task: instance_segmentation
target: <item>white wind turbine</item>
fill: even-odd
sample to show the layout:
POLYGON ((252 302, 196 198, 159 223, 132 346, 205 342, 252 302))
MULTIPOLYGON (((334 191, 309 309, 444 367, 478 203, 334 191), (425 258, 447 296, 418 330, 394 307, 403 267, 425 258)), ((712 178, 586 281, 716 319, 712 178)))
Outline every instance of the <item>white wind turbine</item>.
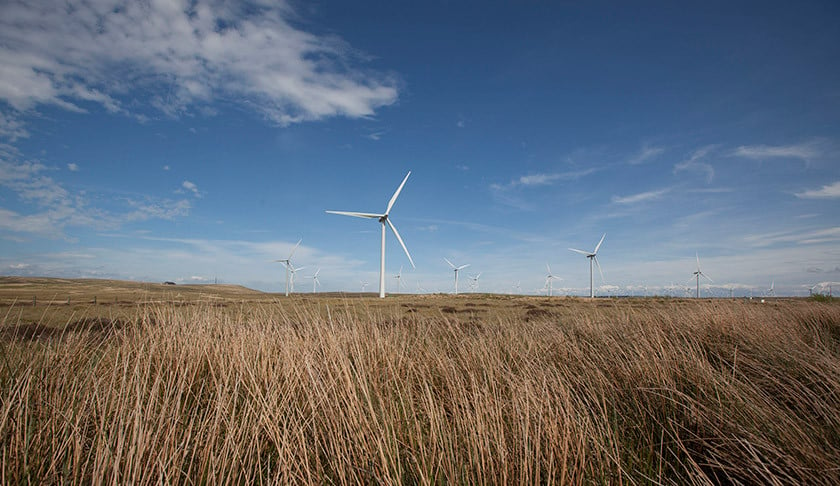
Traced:
POLYGON ((548 272, 546 278, 546 282, 545 286, 547 287, 548 291, 548 296, 551 297, 552 295, 552 281, 556 279, 558 280, 562 280, 563 279, 554 275, 553 275, 549 265, 547 262, 547 268, 548 272))
POLYGON ((411 172, 409 171, 387 205, 385 212, 381 214, 339 211, 325 211, 328 213, 370 219, 377 219, 381 225, 381 248, 380 269, 379 298, 385 298, 385 252, 386 224, 390 227, 406 254, 413 268, 415 268, 414 263, 405 245, 396 228, 389 218, 389 213, 407 180, 411 172))
POLYGON ((568 249, 574 252, 579 253, 587 257, 590 261, 590 298, 594 298, 593 271, 593 263, 598 266, 599 272, 603 282, 603 275, 601 267, 597 260, 597 253, 599 249, 605 238, 606 234, 604 234, 601 239, 592 252, 589 252, 577 249, 570 248, 568 249))
POLYGON ((316 291, 316 287, 321 284, 320 283, 318 276, 320 272, 320 268, 319 267, 313 275, 309 277, 313 279, 313 288, 312 292, 315 293, 316 291))
POLYGON ((470 266, 470 264, 460 265, 462 266, 456 266, 447 259, 445 257, 444 259, 454 271, 455 275, 455 295, 459 294, 458 293, 458 272, 463 269, 470 266))
POLYGON ((696 292, 695 297, 698 298, 700 297, 699 284, 701 276, 709 281, 709 282, 714 283, 713 280, 703 273, 700 268, 699 255, 700 254, 696 253, 697 269, 693 274, 696 280, 696 292))
POLYGON ((405 283, 401 280, 403 267, 401 266, 399 271, 398 274, 394 275, 394 277, 397 281, 398 285, 397 288, 397 292, 401 291, 399 290, 405 287, 405 283))
POLYGON ((517 281, 512 287, 516 294, 522 293, 521 292, 521 281, 517 281))
POLYGON ((280 262, 285 266, 286 270, 285 292, 285 296, 289 296, 290 290, 291 266, 291 258, 298 247, 301 243, 302 239, 300 239, 292 249, 289 255, 286 259, 276 260, 274 262, 280 262))
POLYGON ((473 293, 478 289, 480 276, 481 276, 481 273, 476 274, 478 275, 472 276, 470 278, 471 282, 470 284, 470 288, 473 293))
POLYGON ((366 290, 366 288, 369 284, 369 283, 364 281, 360 281, 360 284, 362 288, 362 290, 363 294, 366 290))

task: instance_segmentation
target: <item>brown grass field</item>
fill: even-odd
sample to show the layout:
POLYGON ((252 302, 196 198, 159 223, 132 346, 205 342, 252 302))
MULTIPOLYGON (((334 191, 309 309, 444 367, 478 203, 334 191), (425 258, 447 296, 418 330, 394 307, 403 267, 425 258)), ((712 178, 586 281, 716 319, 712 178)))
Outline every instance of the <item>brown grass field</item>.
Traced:
POLYGON ((588 299, 481 295, 443 296, 298 295, 287 298, 232 286, 172 286, 111 281, 6 278, 0 281, 0 483, 61 484, 359 484, 840 484, 840 305, 833 301, 774 299, 766 302, 720 299, 588 299))

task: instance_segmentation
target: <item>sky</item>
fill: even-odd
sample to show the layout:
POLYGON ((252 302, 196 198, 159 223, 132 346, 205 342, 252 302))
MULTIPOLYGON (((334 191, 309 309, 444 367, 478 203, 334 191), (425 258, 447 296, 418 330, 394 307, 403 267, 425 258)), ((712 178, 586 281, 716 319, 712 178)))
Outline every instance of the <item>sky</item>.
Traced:
POLYGON ((312 274, 319 268, 320 291, 375 291, 379 274, 380 228, 377 221, 327 214, 325 209, 381 213, 408 171, 412 171, 390 214, 416 265, 414 269, 390 230, 386 242, 387 291, 397 292, 396 274, 402 269, 403 292, 451 292, 454 276, 444 258, 462 266, 460 290, 469 291, 469 276, 480 274, 477 291, 542 294, 550 264, 554 295, 589 295, 589 262, 567 248, 592 250, 605 233, 598 257, 604 278, 595 271, 596 294, 685 294, 693 285, 698 256, 704 275, 702 295, 764 295, 772 285, 777 295, 807 295, 840 280, 840 4, 834 1, 774 2, 431 2, 7 0, 0 3, 0 275, 238 284, 263 291, 282 292, 286 274, 280 262, 302 240, 291 261, 299 268, 296 291, 312 291, 312 274))

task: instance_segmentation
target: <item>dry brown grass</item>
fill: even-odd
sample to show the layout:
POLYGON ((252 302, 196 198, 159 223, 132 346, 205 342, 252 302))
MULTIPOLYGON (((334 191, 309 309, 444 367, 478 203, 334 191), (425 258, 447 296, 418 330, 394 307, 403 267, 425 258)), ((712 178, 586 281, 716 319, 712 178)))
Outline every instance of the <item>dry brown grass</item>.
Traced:
POLYGON ((589 302, 571 299, 404 297, 387 300, 320 298, 229 305, 163 303, 139 306, 108 322, 77 319, 44 337, 19 332, 26 324, 13 309, 4 318, 0 370, 0 482, 7 483, 426 483, 661 483, 840 484, 840 306, 795 300, 763 305, 738 301, 656 301, 652 299, 589 302))

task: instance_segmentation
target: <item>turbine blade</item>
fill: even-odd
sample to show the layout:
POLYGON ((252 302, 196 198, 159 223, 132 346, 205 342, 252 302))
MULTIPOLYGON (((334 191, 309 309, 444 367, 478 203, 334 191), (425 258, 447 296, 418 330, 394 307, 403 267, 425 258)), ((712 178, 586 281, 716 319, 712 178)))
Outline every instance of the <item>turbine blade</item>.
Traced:
POLYGON ((319 268, 315 271, 314 277, 316 280, 319 274, 321 269, 319 268))
POLYGON ((378 219, 384 216, 383 214, 365 213, 358 212, 336 211, 331 211, 329 209, 326 213, 342 215, 356 217, 361 218, 374 219, 378 219))
POLYGON ((594 260, 597 267, 598 267, 599 273, 601 277, 602 283, 604 282, 604 279, 601 266, 596 257, 593 256, 593 260, 594 260))
POLYGON ((384 215, 388 215, 391 209, 399 195, 412 171, 409 171, 396 191, 392 197, 389 202, 386 210, 384 215))
POLYGON ((397 230, 393 223, 389 219, 385 219, 405 252, 413 268, 416 268, 412 258, 407 248, 397 230))
POLYGON ((709 282, 714 283, 714 281, 709 277, 703 273, 701 271, 700 275, 704 278, 708 280, 709 282))
POLYGON ((604 233, 601 239, 593 252, 593 254, 597 254, 598 251, 605 238, 606 234, 607 233, 604 233))
POLYGON ((456 266, 449 261, 449 260, 444 257, 443 259, 449 264, 449 266, 453 268, 454 269, 456 269, 456 266))
POLYGON ((461 270, 470 266, 470 264, 466 264, 456 268, 456 270, 461 270))
POLYGON ((699 253, 696 252, 696 258, 698 272, 700 270, 699 253))
POLYGON ((299 240, 293 248, 290 253, 288 258, 285 260, 290 261, 294 253, 301 243, 302 239, 299 239, 299 240))
POLYGON ((592 254, 590 252, 577 249, 569 248, 568 248, 569 250, 583 255, 588 257, 592 254))
POLYGON ((547 262, 546 266, 548 271, 548 272, 549 277, 552 273, 550 267, 550 266, 547 262))

